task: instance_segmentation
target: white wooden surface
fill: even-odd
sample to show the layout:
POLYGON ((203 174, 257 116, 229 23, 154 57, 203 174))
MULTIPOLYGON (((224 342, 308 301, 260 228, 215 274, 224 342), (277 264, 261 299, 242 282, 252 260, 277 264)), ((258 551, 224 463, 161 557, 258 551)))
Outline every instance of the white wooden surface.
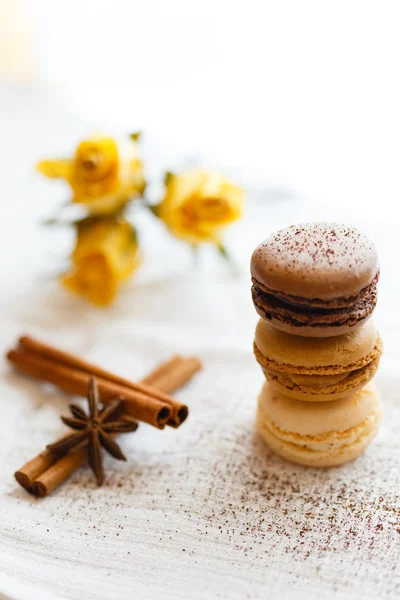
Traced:
MULTIPOLYGON (((48 275, 57 270, 68 245, 68 234, 40 230, 34 223, 60 191, 36 180, 30 173, 30 164, 41 149, 55 143, 61 131, 57 111, 46 110, 46 128, 35 109, 18 110, 10 92, 7 117, 1 123, 12 146, 2 147, 3 183, 7 190, 2 200, 5 215, 0 223, 1 254, 0 351, 10 346, 21 332, 28 332, 75 351, 129 377, 138 377, 174 352, 201 356, 205 369, 182 394, 192 413, 182 429, 159 432, 145 425, 121 442, 129 460, 122 464, 106 459, 106 486, 97 490, 90 472, 83 468, 49 498, 36 501, 13 481, 12 472, 62 431, 58 415, 65 410, 67 397, 14 374, 2 363, 1 383, 0 456, 2 466, 0 486, 0 591, 16 600, 67 598, 124 600, 132 597, 155 600, 290 598, 298 599, 397 598, 400 593, 400 477, 398 341, 399 329, 397 302, 399 288, 396 259, 397 224, 363 220, 359 207, 354 211, 308 204, 303 201, 250 203, 245 220, 231 231, 227 240, 242 271, 236 279, 205 250, 199 269, 192 270, 189 253, 166 237, 152 222, 140 217, 148 232, 142 239, 149 259, 136 283, 130 284, 112 309, 101 312, 64 293, 48 275), (342 468, 318 471, 294 466, 272 455, 254 433, 254 410, 262 376, 252 356, 252 338, 256 317, 250 301, 248 263, 251 250, 270 231, 291 222, 330 217, 363 226, 378 244, 383 266, 377 322, 386 345, 378 382, 383 398, 385 416, 379 436, 363 458, 342 468), (14 130, 11 115, 19 119, 20 129, 14 130)), ((80 128, 65 116, 64 130, 70 125, 70 133, 80 128)))

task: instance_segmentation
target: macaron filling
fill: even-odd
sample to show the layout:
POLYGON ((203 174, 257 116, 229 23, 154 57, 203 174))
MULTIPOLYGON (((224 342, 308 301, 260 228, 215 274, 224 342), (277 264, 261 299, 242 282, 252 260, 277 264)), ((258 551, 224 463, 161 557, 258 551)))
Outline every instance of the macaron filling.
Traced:
POLYGON ((376 372, 379 364, 379 356, 363 367, 347 373, 333 376, 325 375, 320 376, 312 375, 308 376, 284 373, 280 373, 269 369, 263 369, 265 375, 268 381, 276 388, 283 393, 293 395, 306 401, 337 399, 344 396, 353 390, 358 389, 372 379, 376 372))
POLYGON ((269 288, 254 276, 252 278, 253 285, 263 292, 281 300, 283 302, 290 305, 312 308, 318 308, 330 310, 337 308, 347 308, 354 305, 364 298, 371 298, 371 294, 376 292, 376 287, 379 280, 380 271, 379 268, 370 284, 366 286, 356 294, 334 298, 328 300, 319 298, 314 298, 304 297, 287 293, 269 288))
POLYGON ((372 412, 364 421, 357 426, 343 431, 334 431, 316 436, 304 436, 285 431, 279 428, 270 420, 264 414, 258 428, 264 428, 268 430, 270 436, 274 438, 284 447, 298 456, 303 456, 303 458, 311 457, 314 459, 318 457, 337 457, 345 453, 349 447, 366 447, 369 443, 380 422, 381 415, 381 411, 377 409, 372 412))
POLYGON ((360 299, 351 305, 339 308, 329 308, 327 303, 324 307, 306 304, 307 299, 303 299, 304 304, 294 304, 283 300, 282 295, 276 296, 266 292, 257 283, 253 278, 252 296, 255 307, 259 315, 268 321, 276 320, 297 327, 323 327, 330 328, 344 326, 353 327, 365 321, 372 313, 375 307, 377 300, 377 292, 376 283, 370 285, 360 299))

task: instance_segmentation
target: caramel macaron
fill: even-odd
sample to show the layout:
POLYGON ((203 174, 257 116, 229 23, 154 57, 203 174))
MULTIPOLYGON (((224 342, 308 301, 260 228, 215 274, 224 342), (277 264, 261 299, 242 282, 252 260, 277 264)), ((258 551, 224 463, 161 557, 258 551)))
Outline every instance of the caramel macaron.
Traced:
POLYGON ((379 276, 379 267, 377 251, 372 241, 357 229, 343 225, 324 223, 309 223, 284 229, 268 238, 255 249, 251 258, 252 292, 253 302, 259 315, 280 330, 306 337, 327 337, 341 335, 360 327, 371 316, 377 301, 377 284, 379 276))
POLYGON ((289 397, 309 402, 320 402, 337 400, 360 388, 370 380, 377 370, 382 350, 382 343, 372 320, 368 321, 361 327, 349 333, 332 338, 309 338, 297 336, 280 331, 261 318, 256 327, 254 346, 254 353, 267 379, 273 388, 289 397))
POLYGON ((342 399, 328 403, 312 404, 289 398, 276 391, 270 384, 266 381, 259 398, 257 417, 257 429, 264 440, 275 453, 286 459, 298 464, 315 467, 328 467, 340 465, 350 461, 362 454, 377 433, 381 418, 380 399, 374 383, 372 382, 342 399))

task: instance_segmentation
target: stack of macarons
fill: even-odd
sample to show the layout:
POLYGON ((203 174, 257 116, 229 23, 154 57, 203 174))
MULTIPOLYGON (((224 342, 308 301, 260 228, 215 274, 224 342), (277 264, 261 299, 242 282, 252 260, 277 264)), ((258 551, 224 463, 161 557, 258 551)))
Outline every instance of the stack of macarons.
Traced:
POLYGON ((276 453, 296 463, 319 467, 339 465, 354 459, 364 451, 378 430, 381 415, 380 400, 372 378, 377 370, 382 349, 382 344, 371 317, 376 304, 379 273, 378 257, 374 244, 362 233, 353 228, 335 224, 313 223, 286 228, 271 236, 256 248, 251 258, 252 294, 254 305, 260 317, 255 333, 254 352, 266 378, 258 403, 257 424, 260 434, 276 453))

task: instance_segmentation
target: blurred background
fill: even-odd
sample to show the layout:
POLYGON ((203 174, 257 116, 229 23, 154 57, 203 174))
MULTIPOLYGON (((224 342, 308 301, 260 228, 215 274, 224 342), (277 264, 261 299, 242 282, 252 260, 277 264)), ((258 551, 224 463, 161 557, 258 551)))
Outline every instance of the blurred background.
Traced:
MULTIPOLYGON (((390 336, 396 316, 393 301, 399 284, 391 274, 396 267, 400 187, 399 167, 400 113, 399 61, 400 49, 398 1, 338 0, 329 3, 318 0, 243 1, 227 0, 68 0, 0 0, 0 166, 3 214, 0 224, 1 239, 7 258, 2 264, 3 304, 18 295, 30 293, 26 282, 42 275, 62 261, 70 242, 67 234, 43 232, 36 224, 63 198, 64 189, 44 182, 32 170, 38 157, 70 154, 79 139, 94 131, 116 133, 144 129, 143 150, 147 171, 157 178, 164 169, 174 170, 198 163, 224 171, 248 191, 246 217, 228 232, 228 243, 247 278, 243 288, 248 296, 248 258, 253 247, 273 230, 297 221, 332 219, 356 225, 366 230, 378 245, 384 267, 381 286, 381 307, 377 317, 390 336)), ((162 272, 185 259, 170 241, 163 246, 162 272)), ((151 230, 144 242, 150 254, 159 254, 162 234, 151 230)), ((215 258, 210 256, 207 261, 212 270, 215 258)), ((149 270, 139 277, 149 277, 149 270)))
MULTIPOLYGON (((35 120, 42 111, 53 128, 50 104, 62 120, 62 111, 83 124, 81 129, 122 130, 141 127, 156 137, 160 154, 191 158, 201 157, 239 171, 255 186, 283 186, 320 204, 345 206, 385 221, 388 211, 396 207, 400 189, 398 166, 400 130, 399 38, 399 6, 397 1, 339 0, 334 2, 283 0, 279 2, 220 0, 187 1, 183 0, 71 0, 67 3, 48 0, 0 0, 0 73, 4 81, 14 82, 2 90, 2 115, 15 111, 24 100, 23 93, 34 88, 44 94, 25 99, 35 120)), ((64 137, 47 149, 60 152, 75 140, 75 130, 64 127, 64 137)), ((44 149, 44 139, 38 139, 37 155, 44 149)), ((58 124, 57 135, 64 125, 58 124)))

